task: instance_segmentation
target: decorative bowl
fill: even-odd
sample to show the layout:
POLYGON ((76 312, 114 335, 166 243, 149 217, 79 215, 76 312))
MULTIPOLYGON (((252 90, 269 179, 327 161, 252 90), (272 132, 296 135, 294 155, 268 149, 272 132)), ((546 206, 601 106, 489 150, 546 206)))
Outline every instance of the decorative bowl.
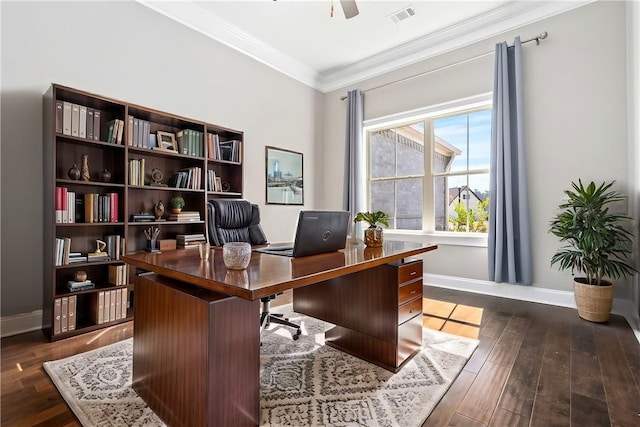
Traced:
POLYGON ((234 270, 241 270, 247 267, 251 258, 251 244, 244 242, 228 242, 223 245, 223 259, 227 268, 234 270))

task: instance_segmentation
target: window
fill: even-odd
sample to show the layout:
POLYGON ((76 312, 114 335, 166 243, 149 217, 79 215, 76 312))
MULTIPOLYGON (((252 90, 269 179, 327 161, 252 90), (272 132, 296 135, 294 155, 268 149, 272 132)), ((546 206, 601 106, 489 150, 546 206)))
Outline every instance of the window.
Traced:
POLYGON ((491 112, 490 103, 486 99, 478 105, 460 105, 454 108, 438 108, 425 111, 422 115, 379 122, 365 127, 368 158, 367 191, 370 211, 381 210, 391 215, 390 228, 400 230, 412 230, 487 233, 488 222, 491 112))

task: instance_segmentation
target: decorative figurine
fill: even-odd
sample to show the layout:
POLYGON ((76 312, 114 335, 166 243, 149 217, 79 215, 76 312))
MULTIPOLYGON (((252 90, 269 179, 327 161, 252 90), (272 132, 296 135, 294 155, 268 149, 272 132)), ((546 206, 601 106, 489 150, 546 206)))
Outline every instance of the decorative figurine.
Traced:
POLYGON ((111 181, 112 176, 111 172, 107 171, 109 170, 105 168, 101 175, 102 175, 102 178, 103 182, 107 182, 106 183, 111 181))
POLYGON ((77 167, 76 163, 73 163, 73 165, 68 171, 68 175, 70 179, 75 180, 79 180, 81 175, 81 173, 79 169, 77 167))
POLYGON ((155 212, 156 220, 161 220, 165 212, 165 207, 162 201, 160 200, 155 206, 155 212))
POLYGON ((87 153, 82 155, 81 170, 81 175, 82 181, 90 181, 90 176, 88 164, 88 157, 87 153))

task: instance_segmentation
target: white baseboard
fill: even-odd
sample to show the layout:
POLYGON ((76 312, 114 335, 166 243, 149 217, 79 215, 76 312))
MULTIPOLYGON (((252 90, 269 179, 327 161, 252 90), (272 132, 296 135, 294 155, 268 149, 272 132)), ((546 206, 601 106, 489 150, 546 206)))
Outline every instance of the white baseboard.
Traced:
MULTIPOLYGON (((573 292, 534 287, 514 285, 471 279, 431 274, 424 274, 424 283, 433 286, 481 294, 572 308, 576 308, 573 292)), ((42 310, 37 310, 30 313, 26 313, 13 316, 5 316, 0 319, 0 325, 1 337, 5 337, 42 329, 42 310)), ((624 299, 615 298, 612 313, 624 316, 634 332, 636 338, 640 343, 640 318, 631 301, 624 299)))
POLYGON ((42 318, 43 314, 42 310, 36 310, 30 313, 25 313, 12 316, 5 316, 0 319, 0 325, 1 337, 6 337, 41 329, 42 327, 42 318))
MULTIPOLYGON (((506 298, 572 308, 576 308, 573 292, 527 286, 515 285, 479 280, 432 274, 424 274, 423 279, 425 284, 432 286, 506 298)), ((614 298, 612 313, 625 317, 633 331, 637 340, 640 344, 640 319, 632 301, 626 299, 614 298)))

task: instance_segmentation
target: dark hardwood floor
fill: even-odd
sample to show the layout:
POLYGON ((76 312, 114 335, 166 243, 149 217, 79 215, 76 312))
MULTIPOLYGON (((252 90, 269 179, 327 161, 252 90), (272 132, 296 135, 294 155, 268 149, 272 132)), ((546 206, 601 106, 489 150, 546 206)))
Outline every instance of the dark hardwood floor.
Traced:
MULTIPOLYGON (((429 287, 424 297, 482 308, 482 315, 478 332, 479 346, 469 362, 423 426, 605 426, 624 427, 640 426, 640 346, 624 318, 613 316, 607 324, 595 324, 579 319, 575 310, 429 287)), ((75 417, 55 388, 42 367, 44 361, 59 359, 106 345, 132 336, 132 322, 50 344, 39 331, 1 339, 1 426, 80 426, 75 417)), ((278 304, 288 303, 291 299, 286 295, 276 300, 278 304)))

